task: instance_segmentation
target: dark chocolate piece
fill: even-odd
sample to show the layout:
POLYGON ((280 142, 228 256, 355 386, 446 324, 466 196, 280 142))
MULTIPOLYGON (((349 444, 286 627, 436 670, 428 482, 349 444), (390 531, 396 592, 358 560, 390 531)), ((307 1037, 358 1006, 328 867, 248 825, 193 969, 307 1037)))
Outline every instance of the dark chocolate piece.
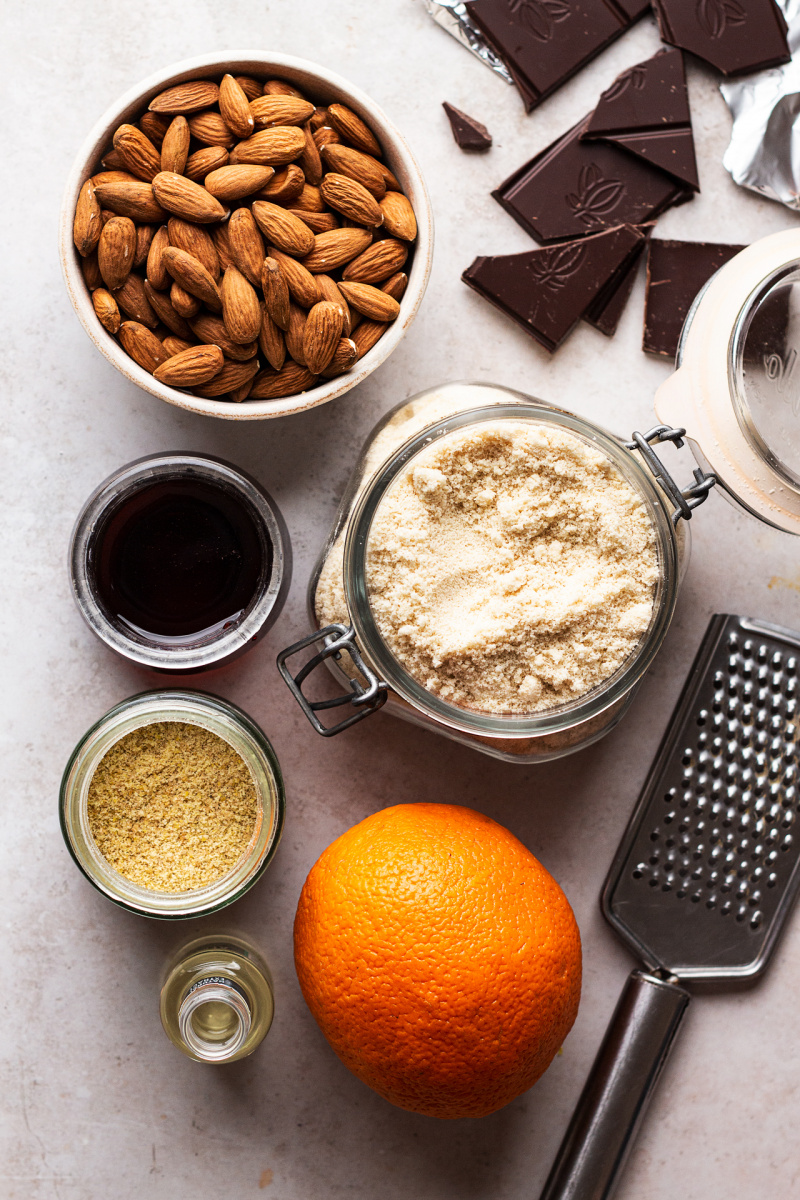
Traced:
POLYGON ((599 140, 584 141, 581 136, 589 123, 585 119, 517 171, 491 194, 536 239, 544 242, 578 236, 622 224, 640 225, 649 222, 670 207, 692 198, 693 193, 663 171, 611 143, 599 140))
POLYGON ((476 258, 462 276, 464 281, 516 322, 551 352, 559 346, 604 288, 614 288, 626 273, 632 258, 644 244, 645 234, 627 224, 607 231, 560 244, 511 255, 476 258))
POLYGON ((617 279, 613 279, 602 290, 583 315, 584 320, 606 336, 613 336, 626 306, 635 282, 644 250, 654 227, 652 224, 641 228, 644 238, 639 247, 635 250, 625 271, 617 279))
POLYGON ((684 320, 698 292, 717 270, 745 247, 737 245, 653 239, 649 246, 647 266, 643 348, 647 352, 673 358, 675 357, 684 320))
POLYGON ((492 137, 485 125, 482 124, 447 102, 443 102, 443 107, 448 117, 455 140, 459 147, 466 150, 476 150, 481 151, 490 148, 492 144, 492 137))
POLYGON ((602 139, 619 145, 665 171, 695 190, 699 190, 699 183, 682 55, 680 50, 672 49, 662 51, 622 73, 602 95, 583 135, 585 139, 602 139))
POLYGON ((662 40, 694 54, 727 75, 743 74, 789 62, 790 57, 786 36, 787 28, 783 15, 774 0, 652 0, 662 40))
POLYGON ((529 112, 631 26, 650 6, 642 0, 468 0, 466 8, 470 16, 507 66, 529 112))

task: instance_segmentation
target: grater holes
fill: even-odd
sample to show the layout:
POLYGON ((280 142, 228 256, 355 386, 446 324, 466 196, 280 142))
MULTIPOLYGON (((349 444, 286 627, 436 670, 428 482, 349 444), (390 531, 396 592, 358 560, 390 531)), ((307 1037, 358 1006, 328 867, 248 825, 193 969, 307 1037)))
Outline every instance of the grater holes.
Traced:
POLYGON ((705 709, 701 710, 696 719, 696 723, 698 727, 703 727, 707 724, 708 718, 708 711, 705 709))
POLYGON ((758 912, 753 913, 750 920, 750 928, 755 931, 759 928, 763 920, 763 915, 759 910, 758 912))

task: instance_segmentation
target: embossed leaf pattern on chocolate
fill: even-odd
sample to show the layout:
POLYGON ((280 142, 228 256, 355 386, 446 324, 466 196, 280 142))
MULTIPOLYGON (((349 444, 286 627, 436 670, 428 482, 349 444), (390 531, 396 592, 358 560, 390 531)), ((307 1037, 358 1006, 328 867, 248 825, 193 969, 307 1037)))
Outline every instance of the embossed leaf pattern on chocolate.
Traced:
POLYGON ((601 94, 601 100, 614 100, 624 93, 630 86, 640 91, 645 87, 647 74, 643 63, 638 65, 623 73, 601 94))
POLYGON ((697 20, 704 32, 710 37, 715 39, 721 37, 725 32, 728 25, 739 25, 744 23, 746 19, 746 13, 736 0, 697 0, 696 7, 697 20))
POLYGON ((528 264, 528 268, 534 278, 540 285, 553 291, 557 291, 564 286, 571 275, 575 274, 582 264, 586 253, 584 245, 574 245, 556 246, 550 252, 539 255, 528 264))
POLYGON ((590 228, 603 224, 599 218, 613 210, 625 194, 625 185, 621 180, 607 179, 596 164, 591 163, 580 170, 577 193, 568 193, 565 198, 567 203, 582 223, 590 228))
POLYGON ((571 14, 569 6, 560 0, 508 0, 510 10, 513 15, 518 17, 521 23, 534 37, 543 42, 550 41, 554 32, 554 24, 568 19, 571 14))

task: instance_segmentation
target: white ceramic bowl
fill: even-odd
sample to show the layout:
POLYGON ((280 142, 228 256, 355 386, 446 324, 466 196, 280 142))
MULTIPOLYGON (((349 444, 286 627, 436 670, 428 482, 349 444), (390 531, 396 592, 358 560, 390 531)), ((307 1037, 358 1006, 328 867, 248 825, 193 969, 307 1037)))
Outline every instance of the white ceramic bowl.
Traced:
POLYGON ((326 402, 350 390, 375 370, 395 349, 414 318, 427 285, 431 266, 433 234, 431 205, 421 172, 404 138, 379 107, 367 95, 336 74, 303 59, 271 53, 250 53, 221 56, 215 54, 189 59, 152 75, 122 96, 96 124, 79 153, 68 178, 61 211, 59 237, 61 262, 68 291, 79 319, 98 349, 122 374, 143 389, 169 403, 194 412, 235 420, 267 419, 303 411, 326 402), (221 400, 200 398, 159 383, 130 358, 98 321, 80 269, 80 258, 73 244, 72 227, 79 190, 87 178, 98 170, 100 158, 109 149, 114 131, 123 122, 137 120, 154 95, 172 85, 188 80, 219 76, 225 73, 283 78, 321 103, 344 102, 370 125, 384 148, 387 164, 399 180, 414 209, 419 229, 407 289, 401 303, 401 314, 371 350, 349 372, 298 395, 272 400, 256 400, 235 404, 221 400))

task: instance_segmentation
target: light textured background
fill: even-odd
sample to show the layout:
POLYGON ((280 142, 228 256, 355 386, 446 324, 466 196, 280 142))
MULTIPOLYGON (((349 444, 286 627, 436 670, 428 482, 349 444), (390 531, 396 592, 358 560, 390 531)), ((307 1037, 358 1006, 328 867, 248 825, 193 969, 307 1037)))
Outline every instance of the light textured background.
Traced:
MULTIPOLYGON (((388 1200, 520 1200, 537 1195, 631 962, 598 915, 598 890, 711 612, 728 609, 800 627, 798 541, 746 519, 715 495, 693 522, 694 555, 673 628, 630 716, 608 739, 582 754, 537 769, 504 765, 382 715, 329 743, 317 738, 289 698, 273 667, 276 650, 305 633, 304 587, 359 446, 375 419, 400 399, 435 382, 466 377, 517 386, 627 433, 652 423, 651 396, 669 368, 641 353, 642 278, 613 341, 582 326, 553 360, 458 281, 473 255, 526 249, 530 241, 489 197, 490 188, 589 109, 617 72, 659 48, 654 22, 646 19, 529 118, 511 89, 431 23, 418 0, 306 0, 220 3, 21 0, 4 15, 3 358, 3 588, 5 595, 2 833, 3 1010, 0 1091, 0 1194, 30 1200, 122 1200, 276 1196, 284 1200, 384 1197, 388 1200), (432 280, 417 321, 392 359, 355 393, 303 416, 239 427, 172 410, 124 381, 93 348, 69 306, 56 259, 56 223, 63 178, 88 129, 117 95, 156 68, 190 55, 249 46, 306 55, 351 78, 382 104, 414 146, 432 193, 438 236, 432 280), (253 1059, 226 1069, 192 1064, 166 1043, 157 1016, 157 983, 162 960, 188 929, 148 922, 116 910, 78 875, 61 842, 55 805, 61 769, 77 738, 113 703, 158 681, 112 657, 85 629, 69 597, 64 557, 72 520, 89 491, 116 466, 145 453, 178 448, 215 452, 248 469, 274 493, 289 523, 297 567, 289 604, 267 641, 232 667, 195 681, 245 706, 272 738, 288 780, 288 820, 283 845, 265 878, 229 917, 263 944, 276 978, 277 1018, 267 1041, 253 1059), (430 798, 473 805, 511 827, 561 881, 576 911, 585 945, 585 988, 579 1017, 561 1055, 535 1089, 500 1113, 478 1122, 440 1123, 393 1109, 353 1078, 329 1051, 302 1001, 291 964, 291 922, 302 880, 320 851, 345 828, 386 804, 430 798), (440 105, 445 98, 489 124, 496 144, 485 158, 465 157, 454 145, 440 105)), ((796 1130, 800 1112, 800 922, 792 923, 764 984, 747 994, 697 998, 625 1175, 619 1199, 761 1200, 800 1194, 796 1130)), ((692 63, 689 78, 703 195, 660 221, 658 235, 747 241, 795 222, 791 213, 737 190, 720 166, 730 122, 711 73, 692 63)))

